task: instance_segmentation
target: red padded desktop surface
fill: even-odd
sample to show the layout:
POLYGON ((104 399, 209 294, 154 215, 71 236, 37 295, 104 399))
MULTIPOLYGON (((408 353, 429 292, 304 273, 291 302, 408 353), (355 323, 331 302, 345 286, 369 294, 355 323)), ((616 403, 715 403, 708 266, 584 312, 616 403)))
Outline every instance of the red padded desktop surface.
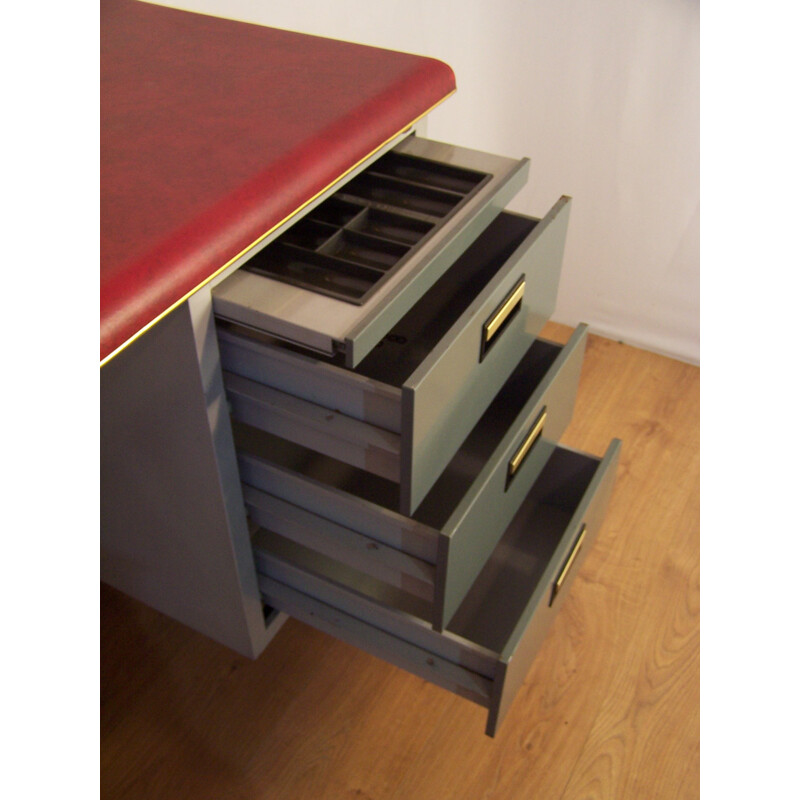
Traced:
POLYGON ((456 89, 450 67, 433 59, 200 15, 128 0, 103 0, 101 7, 101 360, 117 350, 247 247, 456 89))

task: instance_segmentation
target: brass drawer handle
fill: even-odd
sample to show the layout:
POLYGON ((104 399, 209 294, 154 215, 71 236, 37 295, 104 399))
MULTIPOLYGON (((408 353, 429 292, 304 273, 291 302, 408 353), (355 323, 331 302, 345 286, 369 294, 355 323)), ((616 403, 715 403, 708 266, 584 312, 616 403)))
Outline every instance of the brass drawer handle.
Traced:
POLYGON ((584 523, 581 528, 578 538, 553 585, 549 606, 551 607, 558 593, 562 587, 572 567, 576 560, 585 539, 586 531, 586 524, 584 523))
POLYGON ((489 348, 504 325, 521 306, 525 288, 525 276, 522 276, 511 291, 483 325, 481 343, 480 362, 484 358, 489 348))
POLYGON ((506 485, 507 490, 511 481, 523 463, 525 459, 541 435, 543 431, 547 415, 547 408, 543 407, 537 418, 515 454, 509 462, 508 467, 506 485))

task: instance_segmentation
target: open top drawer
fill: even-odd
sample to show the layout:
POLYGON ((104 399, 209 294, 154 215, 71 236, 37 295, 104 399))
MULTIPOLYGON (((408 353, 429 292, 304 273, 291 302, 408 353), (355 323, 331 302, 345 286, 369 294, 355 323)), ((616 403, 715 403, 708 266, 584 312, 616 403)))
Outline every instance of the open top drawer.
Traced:
POLYGON ((586 340, 586 326, 581 325, 564 346, 536 339, 412 518, 393 512, 398 488, 387 481, 242 424, 234 426, 245 502, 251 521, 328 556, 416 598, 418 615, 440 630, 447 625, 571 420, 586 340))
POLYGON ((355 366, 430 287, 503 208, 526 182, 529 162, 496 156, 411 136, 365 170, 249 260, 246 264, 212 291, 215 314, 326 355, 342 352, 346 366, 355 366))
POLYGON ((600 527, 611 492, 621 443, 614 439, 602 460, 562 447, 556 448, 443 634, 435 631, 396 590, 364 576, 355 587, 348 567, 263 528, 255 533, 254 546, 261 593, 267 604, 490 709, 486 732, 493 736, 522 683, 542 641, 600 527))
POLYGON ((413 513, 498 391, 549 316, 555 304, 570 205, 569 198, 562 197, 542 220, 503 211, 357 367, 349 370, 340 356, 329 359, 315 358, 266 335, 219 324, 218 335, 227 392, 235 418, 400 484, 398 509, 405 514, 413 513))

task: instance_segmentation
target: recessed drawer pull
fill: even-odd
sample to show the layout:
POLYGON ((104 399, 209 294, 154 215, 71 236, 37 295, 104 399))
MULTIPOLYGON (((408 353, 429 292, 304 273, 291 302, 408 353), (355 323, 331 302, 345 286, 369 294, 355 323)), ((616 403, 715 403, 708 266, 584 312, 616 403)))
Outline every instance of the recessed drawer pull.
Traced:
POLYGON ((506 483, 506 490, 508 487, 534 445, 542 434, 547 415, 547 408, 543 407, 536 420, 517 451, 509 462, 508 467, 506 483))
POLYGON ((551 607, 557 595, 561 589, 580 551, 586 536, 586 524, 584 523, 581 528, 579 536, 566 561, 554 583, 549 604, 551 607))
POLYGON ((483 360, 495 338, 502 330, 504 325, 521 306, 525 288, 525 276, 523 275, 512 290, 484 324, 479 361, 483 360))

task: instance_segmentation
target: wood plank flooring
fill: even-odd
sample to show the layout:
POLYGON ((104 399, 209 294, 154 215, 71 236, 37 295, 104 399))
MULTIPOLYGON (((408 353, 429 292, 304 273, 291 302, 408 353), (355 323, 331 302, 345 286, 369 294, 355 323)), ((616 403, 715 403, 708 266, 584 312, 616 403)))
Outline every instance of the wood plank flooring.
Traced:
MULTIPOLYGON (((176 798, 198 800, 227 798, 404 800, 543 799, 673 800, 699 797, 699 368, 590 335, 574 419, 562 441, 568 445, 600 455, 614 436, 624 440, 616 485, 605 523, 496 739, 484 737, 485 710, 290 619, 257 662, 247 660, 105 586, 101 590, 101 787, 104 800, 176 798)), ((564 343, 571 329, 550 323, 543 335, 564 343)))

